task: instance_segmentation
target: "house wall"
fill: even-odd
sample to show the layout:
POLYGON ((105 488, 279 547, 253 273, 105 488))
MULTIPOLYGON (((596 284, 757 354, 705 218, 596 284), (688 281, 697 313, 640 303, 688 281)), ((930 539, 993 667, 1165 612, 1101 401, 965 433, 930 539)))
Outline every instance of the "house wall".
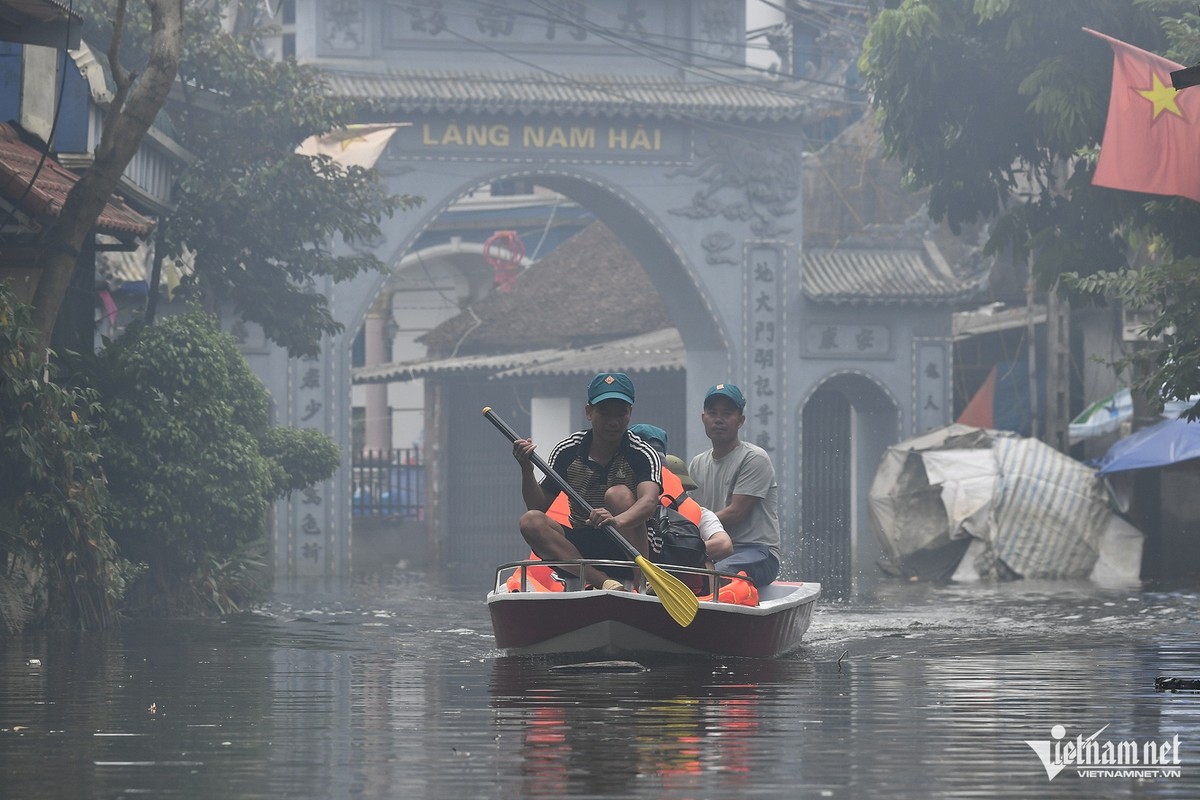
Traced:
POLYGON ((654 43, 668 52, 676 52, 684 45, 711 57, 739 62, 744 60, 745 9, 742 3, 703 4, 685 0, 631 3, 626 0, 589 0, 585 3, 481 3, 468 0, 446 0, 437 4, 383 3, 372 0, 296 0, 295 55, 299 61, 320 61, 358 72, 386 71, 389 66, 418 64, 429 70, 462 70, 465 64, 482 71, 508 73, 523 71, 511 56, 517 53, 540 59, 552 59, 564 72, 577 74, 672 73, 679 69, 671 60, 643 55, 646 50, 624 44, 616 37, 600 35, 587 26, 601 26, 654 43), (547 10, 554 7, 562 9, 557 16, 547 10))
MULTIPOLYGON (((520 490, 520 474, 508 442, 481 414, 482 406, 491 405, 517 433, 526 434, 530 429, 530 411, 533 397, 577 397, 570 430, 586 429, 584 410, 587 384, 591 376, 572 375, 549 378, 525 378, 493 381, 476 378, 450 378, 439 380, 447 419, 444 459, 446 477, 441 496, 434 498, 433 513, 440 515, 440 528, 444 531, 439 559, 455 577, 474 587, 491 580, 496 564, 526 557, 529 551, 520 536, 516 523, 525 509, 520 490)), ((679 372, 632 373, 637 393, 633 421, 650 422, 666 429, 669 437, 683 426, 684 375, 679 372)), ((541 442, 538 453, 547 458, 555 442, 541 442)))
POLYGON ((950 306, 839 304, 817 304, 802 299, 799 310, 804 322, 803 349, 798 378, 804 386, 794 410, 796 422, 795 448, 800 465, 796 482, 781 486, 781 496, 790 492, 801 511, 796 531, 783 539, 787 561, 800 567, 799 578, 815 574, 827 581, 831 595, 868 590, 879 581, 881 573, 875 563, 883 553, 867 514, 868 492, 883 453, 889 445, 947 423, 952 406, 950 326, 950 306))

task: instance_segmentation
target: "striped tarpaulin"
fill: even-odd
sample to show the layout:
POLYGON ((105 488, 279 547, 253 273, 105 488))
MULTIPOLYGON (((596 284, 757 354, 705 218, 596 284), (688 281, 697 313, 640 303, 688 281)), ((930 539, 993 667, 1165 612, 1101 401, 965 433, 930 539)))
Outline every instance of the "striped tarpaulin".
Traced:
POLYGON ((1100 535, 1110 513, 1103 487, 1089 468, 1036 440, 997 438, 992 445, 1000 475, 992 543, 996 556, 1017 574, 1026 578, 1087 578, 1097 559, 1100 535))

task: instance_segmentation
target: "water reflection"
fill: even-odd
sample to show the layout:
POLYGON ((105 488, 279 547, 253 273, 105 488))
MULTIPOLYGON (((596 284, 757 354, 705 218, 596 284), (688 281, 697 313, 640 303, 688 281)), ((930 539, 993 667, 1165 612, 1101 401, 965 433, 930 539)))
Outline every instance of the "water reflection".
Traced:
POLYGON ((518 796, 550 797, 601 795, 615 787, 658 782, 661 791, 681 791, 690 796, 711 796, 716 776, 727 790, 750 789, 753 779, 756 740, 761 733, 761 703, 771 702, 778 687, 810 681, 814 668, 808 660, 788 661, 659 661, 643 656, 649 671, 639 674, 557 673, 543 660, 501 658, 494 661, 490 688, 497 730, 517 738, 522 748, 518 796))
POLYGON ((871 599, 821 605, 802 650, 780 660, 642 658, 648 671, 631 674, 556 671, 556 659, 505 659, 495 652, 481 596, 403 583, 362 587, 348 594, 279 602, 263 613, 212 621, 141 624, 103 635, 46 633, 0 644, 0 794, 4 797, 284 797, 294 800, 353 797, 742 797, 763 794, 792 797, 1194 797, 1200 795, 1200 695, 1154 693, 1155 675, 1200 676, 1200 600, 1195 593, 1097 589, 1089 586, 892 587, 871 599), (1185 769, 1178 780, 1082 779, 1068 771, 1051 781, 1025 740, 1047 740, 1054 725, 1085 736, 1104 726, 1115 739, 1161 740, 1180 735, 1185 769))

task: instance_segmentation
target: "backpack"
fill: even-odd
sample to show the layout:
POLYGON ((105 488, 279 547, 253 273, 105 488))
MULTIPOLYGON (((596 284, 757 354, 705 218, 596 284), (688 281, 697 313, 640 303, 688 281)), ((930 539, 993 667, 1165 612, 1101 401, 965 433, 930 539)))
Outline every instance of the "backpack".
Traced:
POLYGON ((677 510, 686 494, 672 500, 671 506, 665 506, 660 503, 654 514, 647 521, 647 527, 650 561, 657 564, 683 566, 701 568, 705 566, 706 558, 706 548, 697 525, 677 510))

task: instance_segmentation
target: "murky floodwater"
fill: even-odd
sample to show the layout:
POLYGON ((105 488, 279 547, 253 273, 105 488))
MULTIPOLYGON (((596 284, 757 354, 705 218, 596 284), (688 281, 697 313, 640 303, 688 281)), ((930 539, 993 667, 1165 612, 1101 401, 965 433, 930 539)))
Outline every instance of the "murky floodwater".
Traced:
POLYGON ((803 650, 778 661, 649 659, 642 674, 578 674, 551 670, 552 661, 500 658, 494 649, 483 599, 477 592, 439 590, 412 581, 355 586, 341 597, 276 603, 262 613, 222 620, 133 626, 107 635, 50 634, 0 643, 0 798, 470 798, 1013 797, 1200 797, 1200 694, 1155 693, 1155 675, 1200 676, 1200 598, 1197 593, 1098 589, 1087 585, 1015 584, 997 587, 890 586, 870 602, 821 603, 803 650), (1134 742, 1167 753, 1178 735, 1179 777, 1080 777, 1072 766, 1051 779, 1028 741, 1063 745, 1101 730, 1095 742, 1134 742))

